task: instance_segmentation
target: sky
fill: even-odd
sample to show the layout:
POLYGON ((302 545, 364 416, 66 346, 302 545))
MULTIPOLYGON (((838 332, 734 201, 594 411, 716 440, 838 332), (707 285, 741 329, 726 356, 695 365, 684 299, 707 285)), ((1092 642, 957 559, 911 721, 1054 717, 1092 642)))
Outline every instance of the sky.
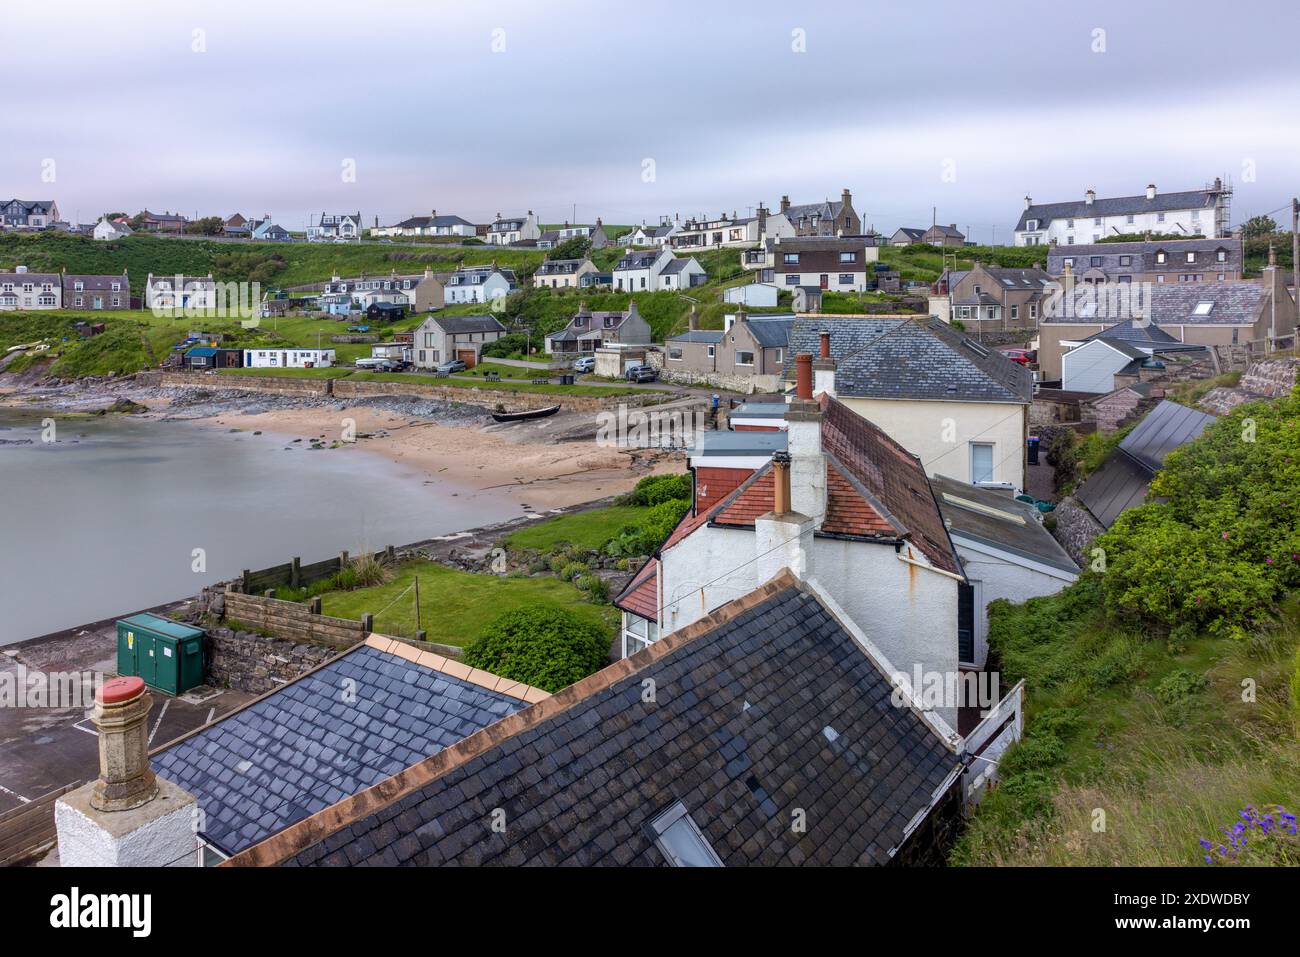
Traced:
POLYGON ((635 5, 552 0, 441 0, 156 2, 152 0, 9 0, 5 13, 6 34, 45 40, 7 44, 0 62, 0 107, 10 118, 0 156, 0 198, 55 199, 65 219, 91 223, 103 212, 173 211, 191 215, 269 214, 291 230, 323 211, 361 213, 366 226, 436 211, 480 222, 533 209, 542 222, 657 222, 661 215, 750 214, 755 206, 836 198, 847 186, 864 224, 882 230, 952 222, 979 242, 1008 242, 1026 194, 1040 202, 1139 194, 1150 181, 1162 191, 1202 188, 1219 175, 1234 185, 1233 222, 1278 209, 1300 189, 1300 58, 1287 46, 1300 23, 1295 0, 1051 3, 868 0, 864 3, 674 0, 635 5))

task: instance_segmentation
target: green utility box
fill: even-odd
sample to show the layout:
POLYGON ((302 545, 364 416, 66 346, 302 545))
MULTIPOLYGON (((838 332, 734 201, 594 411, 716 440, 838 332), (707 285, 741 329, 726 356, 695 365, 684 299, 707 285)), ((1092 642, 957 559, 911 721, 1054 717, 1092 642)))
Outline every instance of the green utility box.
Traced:
POLYGON ((148 613, 143 613, 117 622, 117 670, 121 676, 140 676, 148 686, 172 695, 177 695, 203 683, 203 641, 205 631, 148 613))

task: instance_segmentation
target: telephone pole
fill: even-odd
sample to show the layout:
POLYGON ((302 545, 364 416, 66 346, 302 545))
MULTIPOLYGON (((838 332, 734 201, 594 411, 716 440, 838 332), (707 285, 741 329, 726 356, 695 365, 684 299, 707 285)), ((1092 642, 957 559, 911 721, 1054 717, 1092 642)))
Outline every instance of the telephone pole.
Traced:
POLYGON ((1293 294, 1297 302, 1300 302, 1300 199, 1292 198, 1292 264, 1293 294))

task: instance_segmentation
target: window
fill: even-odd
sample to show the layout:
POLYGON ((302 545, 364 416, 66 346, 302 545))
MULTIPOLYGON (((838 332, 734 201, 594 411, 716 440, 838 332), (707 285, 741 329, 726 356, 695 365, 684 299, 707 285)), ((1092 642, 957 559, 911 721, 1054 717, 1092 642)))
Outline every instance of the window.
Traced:
POLYGON ((1202 301, 1197 303, 1193 311, 1193 316, 1205 316, 1211 313, 1214 303, 1209 301, 1202 301))
POLYGON ((1018 305, 1010 305, 1010 317, 1013 321, 1018 319, 1018 305))
POLYGON ((1030 318, 1036 320, 1038 317, 1038 305, 1035 303, 1030 303, 1029 306, 1030 314, 1030 318))
POLYGON ((1124 284, 1131 283, 1132 279, 1132 275, 1120 275, 1118 278, 1118 282, 1124 284))
POLYGON ((1102 256, 1091 256, 1090 259, 1090 265, 1094 267, 1100 267, 1102 264, 1102 256))
POLYGON ((841 252, 839 255, 839 261, 842 263, 855 263, 857 260, 856 252, 841 252))
POLYGON ((668 359, 671 361, 680 361, 682 358, 682 349, 678 346, 669 346, 668 351, 668 359))
POLYGON ((988 306, 986 309, 986 318, 989 320, 994 320, 996 317, 996 307, 992 306, 988 306))
POLYGON ((1073 257, 1066 257, 1063 261, 1064 265, 1068 266, 1073 268, 1075 261, 1073 257))
POLYGON ((1131 225, 1135 223, 1135 217, 1132 213, 1126 216, 1126 223, 1131 225))
POLYGON ((711 359, 715 357, 715 346, 709 345, 707 348, 707 356, 711 359))
POLYGON ((1157 222, 1165 222, 1165 213, 1161 212, 1157 214, 1157 222))
POLYGON ((1216 260, 1219 262, 1226 262, 1227 254, 1226 250, 1222 249, 1218 249, 1216 253, 1216 260))
POLYGON ((1094 218, 1094 226, 1098 226, 1098 227, 1103 225, 1103 221, 1101 217, 1094 218))
POLYGON ((970 454, 971 482, 977 484, 981 482, 993 482, 994 458, 994 445, 990 443, 984 443, 970 442, 970 454))
POLYGON ((1156 252, 1156 264, 1162 264, 1166 263, 1167 259, 1167 255, 1165 251, 1161 250, 1156 252))
POLYGON ((798 286, 800 278, 799 274, 786 274, 786 285, 791 286, 798 286))
POLYGON ((697 826, 682 802, 678 801, 656 817, 646 827, 646 832, 672 866, 685 867, 722 867, 722 863, 697 826))
POLYGON ((626 614, 624 632, 624 657, 628 657, 647 647, 657 639, 657 624, 653 621, 630 614, 626 614))
POLYGON ((854 285, 854 279, 853 274, 839 274, 838 281, 840 285, 854 285))
POLYGON ((1196 263, 1196 254, 1193 250, 1186 253, 1186 263, 1196 263))
POLYGON ((1119 257, 1119 265, 1123 267, 1131 266, 1131 256, 1123 255, 1119 257))
POLYGON ((1075 227, 1075 220, 1071 218, 1067 220, 1067 228, 1072 229, 1075 227))
POLYGON ((782 260, 787 264, 799 264, 799 253, 785 253, 782 260))
POLYGON ((1067 235, 1067 245, 1074 245, 1074 237, 1071 233, 1071 235, 1067 235))
POLYGON ((783 363, 783 349, 779 348, 774 350, 774 359, 775 363, 779 365, 783 363))
POLYGON ((1039 221, 1035 219, 1030 219, 1032 220, 1028 220, 1026 225, 1028 230, 1034 230, 1038 229, 1039 221))
POLYGON ((754 361, 754 355, 752 351, 736 351, 736 364, 739 365, 752 366, 754 361))
POLYGON ((84 283, 81 281, 74 281, 74 291, 82 291, 84 288, 84 283))

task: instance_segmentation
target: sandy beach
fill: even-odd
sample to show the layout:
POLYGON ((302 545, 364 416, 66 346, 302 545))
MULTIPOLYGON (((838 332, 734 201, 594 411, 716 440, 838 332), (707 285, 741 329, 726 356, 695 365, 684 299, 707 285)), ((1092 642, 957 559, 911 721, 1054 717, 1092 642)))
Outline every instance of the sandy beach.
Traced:
POLYGON ((186 390, 141 388, 129 380, 55 384, 0 376, 0 403, 72 415, 92 413, 125 399, 145 406, 142 418, 187 420, 206 427, 279 435, 287 442, 318 442, 332 455, 377 455, 420 473, 426 481, 445 480, 476 490, 504 491, 539 509, 567 506, 629 491, 643 475, 682 470, 682 454, 655 450, 606 448, 597 445, 595 413, 563 412, 546 419, 509 424, 496 424, 485 409, 469 405, 390 397, 349 402, 226 390, 186 390))

